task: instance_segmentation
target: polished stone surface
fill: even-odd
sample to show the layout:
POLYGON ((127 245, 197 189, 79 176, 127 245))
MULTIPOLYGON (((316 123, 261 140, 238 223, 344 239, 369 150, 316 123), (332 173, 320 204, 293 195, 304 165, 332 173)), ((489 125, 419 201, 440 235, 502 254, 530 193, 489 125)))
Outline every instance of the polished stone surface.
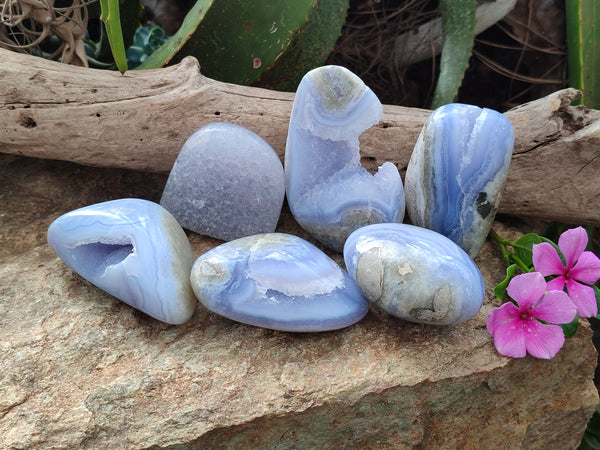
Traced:
POLYGON ((359 136, 366 129, 378 123, 382 115, 382 105, 372 91, 353 73, 339 66, 325 66, 313 70, 306 74, 298 87, 291 115, 285 154, 286 193, 288 202, 293 215, 301 226, 322 243, 340 252, 348 235, 357 228, 372 223, 402 221, 405 207, 402 181, 395 165, 386 161, 373 176, 360 165, 359 136))
POLYGON ((270 233, 243 238, 220 245, 199 257, 193 265, 191 279, 193 289, 202 304, 212 312, 243 323, 277 330, 306 332, 331 330, 346 327, 355 323, 365 316, 368 310, 368 303, 355 283, 341 267, 314 245, 296 236, 280 233, 270 233))
POLYGON ((250 235, 275 231, 285 195, 284 173, 281 161, 271 146, 257 134, 241 126, 229 123, 215 122, 204 126, 191 135, 183 146, 171 171, 161 198, 160 204, 172 213, 183 227, 201 234, 224 240, 231 240, 250 235))
POLYGON ((95 204, 66 213, 52 222, 47 231, 48 243, 59 257, 72 269, 93 284, 126 303, 156 319, 172 324, 183 324, 191 318, 197 302, 190 285, 189 276, 194 257, 190 244, 183 230, 172 216, 158 204, 140 199, 126 198, 95 204))
POLYGON ((456 244, 442 235, 427 229, 406 224, 375 224, 358 229, 348 238, 344 250, 344 260, 349 273, 354 278, 368 300, 380 308, 397 317, 414 322, 439 325, 448 325, 467 320, 476 314, 482 306, 485 296, 485 289, 482 275, 473 260, 456 244))
POLYGON ((466 104, 449 104, 436 109, 427 120, 418 139, 408 165, 405 180, 407 210, 413 224, 434 230, 450 238, 473 257, 477 255, 491 227, 499 204, 511 161, 514 139, 513 128, 508 119, 497 111, 466 104))

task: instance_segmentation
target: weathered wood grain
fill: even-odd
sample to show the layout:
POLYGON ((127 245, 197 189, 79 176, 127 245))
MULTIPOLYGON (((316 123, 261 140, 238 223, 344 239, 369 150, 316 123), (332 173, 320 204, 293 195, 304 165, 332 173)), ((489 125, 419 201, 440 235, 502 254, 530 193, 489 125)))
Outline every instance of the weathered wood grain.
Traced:
MULTIPOLYGON (((218 82, 202 76, 196 59, 186 58, 178 65, 162 69, 143 71, 129 71, 122 75, 116 72, 74 67, 0 49, 0 152, 34 157, 65 160, 87 165, 117 167, 156 172, 168 172, 187 137, 198 128, 212 121, 226 121, 245 126, 265 138, 283 158, 293 94, 218 82)), ((566 89, 506 112, 515 129, 516 142, 512 164, 500 211, 508 214, 531 215, 546 219, 600 225, 600 209, 595 204, 600 191, 600 112, 569 104, 580 95, 577 90, 566 89)), ((364 166, 372 170, 385 161, 395 162, 403 174, 421 128, 429 114, 428 110, 385 105, 383 118, 378 125, 366 131, 360 139, 364 166)))

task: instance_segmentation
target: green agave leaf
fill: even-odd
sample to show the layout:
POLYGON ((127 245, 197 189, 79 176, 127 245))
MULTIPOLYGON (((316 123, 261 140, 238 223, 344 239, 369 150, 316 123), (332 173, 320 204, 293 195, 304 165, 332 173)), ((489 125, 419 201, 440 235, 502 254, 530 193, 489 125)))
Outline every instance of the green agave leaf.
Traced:
POLYGON ((475 22, 476 0, 440 0, 440 9, 442 18, 443 40, 440 64, 440 73, 437 83, 432 103, 432 109, 454 101, 466 70, 472 50, 475 33, 475 22))
POLYGON ((275 63, 266 69, 254 85, 271 89, 294 92, 305 73, 323 64, 333 48, 341 33, 341 29, 345 22, 349 5, 349 0, 321 0, 314 6, 309 15, 308 21, 304 24, 298 33, 294 34, 292 40, 281 56, 276 59, 275 63))
POLYGON ((100 19, 104 24, 114 60, 119 71, 123 74, 127 69, 127 64, 123 37, 120 16, 119 0, 100 0, 101 12, 100 19))
POLYGON ((570 85, 582 91, 583 95, 581 101, 588 108, 600 109, 600 2, 596 0, 566 0, 565 5, 566 12, 568 63, 570 85))
POLYGON ((496 285, 494 289, 494 293, 499 300, 503 300, 506 295, 506 290, 510 281, 514 277, 517 268, 517 264, 513 264, 507 267, 507 275, 505 279, 496 285))
POLYGON ((178 60, 187 55, 195 56, 199 61, 204 75, 217 80, 246 85, 256 80, 266 68, 271 66, 284 51, 293 37, 307 21, 315 0, 301 0, 281 2, 275 2, 271 0, 215 0, 213 4, 191 38, 185 44, 175 59, 178 60))
POLYGON ((171 61, 193 34, 212 6, 214 0, 198 0, 185 17, 181 26, 175 34, 164 44, 147 58, 143 63, 136 67, 136 69, 152 69, 161 67, 171 61))
MULTIPOLYGON (((100 19, 104 26, 112 57, 119 71, 123 74, 127 69, 127 62, 125 54, 125 48, 132 44, 134 32, 139 26, 139 13, 142 7, 141 2, 137 1, 117 0, 100 0, 99 4, 100 12, 100 19)), ((91 4, 89 11, 90 14, 97 13, 98 6, 91 4)), ((103 54, 99 48, 98 55, 103 54)))

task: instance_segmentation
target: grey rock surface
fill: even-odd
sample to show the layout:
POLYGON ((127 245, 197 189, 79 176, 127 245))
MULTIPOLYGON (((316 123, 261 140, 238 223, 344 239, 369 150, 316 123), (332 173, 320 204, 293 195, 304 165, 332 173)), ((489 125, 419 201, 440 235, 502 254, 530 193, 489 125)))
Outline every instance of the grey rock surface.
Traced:
MULTIPOLYGON (((593 380, 596 356, 588 326, 581 327, 552 361, 499 357, 485 328, 486 313, 494 306, 492 286, 505 276, 499 253, 487 242, 477 260, 488 288, 483 310, 472 319, 449 328, 409 323, 372 309, 362 321, 348 328, 332 332, 297 334, 260 329, 216 316, 199 305, 189 323, 181 326, 164 325, 102 292, 67 268, 46 244, 45 229, 57 215, 81 206, 120 197, 140 197, 157 202, 167 177, 163 175, 84 167, 71 164, 0 155, 0 432, 0 448, 132 448, 462 448, 575 448, 599 398, 593 380)), ((221 242, 191 233, 189 237, 196 257, 221 242)), ((308 237, 285 211, 277 230, 308 237)), ((330 253, 340 263, 342 255, 330 253)))

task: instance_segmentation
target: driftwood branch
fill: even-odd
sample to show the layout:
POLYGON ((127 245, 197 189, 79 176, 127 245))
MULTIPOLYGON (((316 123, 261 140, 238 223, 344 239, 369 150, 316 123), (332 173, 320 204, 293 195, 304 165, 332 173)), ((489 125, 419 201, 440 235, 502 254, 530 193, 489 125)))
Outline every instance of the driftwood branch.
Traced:
MULTIPOLYGON (((249 128, 263 137, 283 157, 293 94, 221 83, 202 76, 195 58, 186 58, 178 65, 158 70, 129 71, 122 75, 114 72, 74 67, 0 49, 0 152, 43 158, 66 160, 88 165, 119 167, 147 171, 168 172, 187 137, 198 128, 212 121, 233 122, 249 128)), ((597 202, 600 190, 600 112, 569 104, 580 95, 577 90, 567 89, 506 112, 514 127, 516 139, 513 160, 501 206, 501 212, 576 223, 600 224, 600 208, 597 202)), ((428 110, 386 105, 381 122, 361 135, 361 149, 364 166, 372 170, 385 161, 395 162, 403 173, 420 130, 429 114, 428 110)))

